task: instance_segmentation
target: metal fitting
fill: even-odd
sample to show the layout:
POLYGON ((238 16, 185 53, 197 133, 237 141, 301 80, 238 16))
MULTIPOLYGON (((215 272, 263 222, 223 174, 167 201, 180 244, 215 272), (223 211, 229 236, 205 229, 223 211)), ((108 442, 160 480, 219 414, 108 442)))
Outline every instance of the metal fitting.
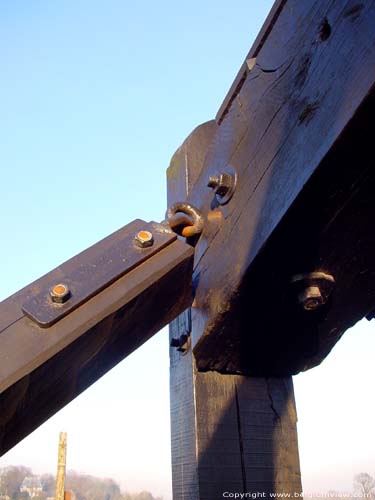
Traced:
POLYGON ((209 176, 209 180, 207 184, 207 187, 214 189, 217 189, 220 184, 220 177, 216 175, 212 176, 209 176))
POLYGON ((60 303, 60 304, 65 302, 71 297, 71 293, 69 288, 66 284, 60 283, 55 285, 50 289, 49 293, 51 300, 55 303, 60 303))
POLYGON ((179 338, 172 338, 170 342, 170 346, 176 348, 176 350, 184 354, 185 352, 189 350, 191 344, 191 340, 190 335, 186 334, 182 334, 179 338))
POLYGON ((335 284, 335 280, 333 276, 321 271, 317 271, 315 272, 295 275, 291 280, 291 284, 297 287, 297 302, 302 306, 305 311, 314 311, 326 304, 335 284))
POLYGON ((208 182, 206 186, 214 190, 216 199, 219 204, 223 205, 227 203, 232 197, 236 187, 237 181, 237 176, 235 170, 231 167, 227 166, 219 175, 214 175, 210 176, 208 182))
POLYGON ((204 220, 202 214, 196 207, 186 202, 177 202, 170 207, 167 212, 167 220, 172 230, 187 238, 199 235, 203 232, 204 220), (178 231, 178 225, 182 228, 181 232, 178 231))
POLYGON ((144 248, 152 246, 154 241, 152 233, 148 231, 140 231, 136 234, 135 239, 135 241, 138 246, 142 248, 144 248))
POLYGON ((309 311, 314 310, 318 308, 324 304, 324 299, 318 286, 309 286, 298 295, 298 302, 303 306, 304 310, 309 311))

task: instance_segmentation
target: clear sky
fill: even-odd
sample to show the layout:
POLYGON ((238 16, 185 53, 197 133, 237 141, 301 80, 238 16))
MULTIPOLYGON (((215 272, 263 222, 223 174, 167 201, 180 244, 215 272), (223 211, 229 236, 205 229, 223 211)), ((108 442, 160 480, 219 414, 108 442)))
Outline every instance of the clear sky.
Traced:
MULTIPOLYGON (((196 125, 213 118, 272 4, 270 0, 227 2, 223 0, 189 1, 129 2, 125 0, 79 1, 14 0, 0 3, 0 154, 1 176, 0 217, 2 241, 0 248, 0 300, 4 298, 77 253, 134 219, 162 220, 166 208, 165 171, 174 152, 196 125)), ((31 466, 35 472, 55 471, 58 431, 68 431, 68 467, 86 473, 113 477, 129 490, 147 489, 170 499, 169 400, 168 334, 165 329, 1 459, 0 465, 21 464, 31 466)), ((346 334, 324 365, 295 378, 302 469, 306 491, 351 489, 353 474, 364 471, 375 474, 374 430, 375 410, 372 381, 375 346, 374 324, 364 322, 346 334)))

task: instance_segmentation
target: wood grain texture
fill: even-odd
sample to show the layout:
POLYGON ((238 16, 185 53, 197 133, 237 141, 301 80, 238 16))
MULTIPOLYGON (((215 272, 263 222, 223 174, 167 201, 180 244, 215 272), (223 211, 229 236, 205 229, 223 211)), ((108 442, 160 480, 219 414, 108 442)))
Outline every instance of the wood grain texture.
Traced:
POLYGON ((270 493, 289 493, 293 495, 302 491, 298 451, 295 407, 292 382, 291 378, 259 378, 234 375, 223 375, 216 372, 196 372, 195 385, 197 420, 197 448, 199 479, 199 500, 209 500, 222 497, 223 492, 244 492, 264 494, 264 498, 270 498, 270 493))
MULTIPOLYGON (((199 487, 198 483, 199 471, 197 466, 196 423, 195 417, 196 409, 194 390, 193 365, 193 357, 190 349, 184 355, 171 346, 170 351, 170 403, 171 427, 172 484, 173 500, 194 499, 199 499, 199 487)), ((184 314, 170 324, 170 338, 176 338, 190 330, 186 315, 184 314)))
MULTIPOLYGON (((197 461, 196 432, 196 409, 195 398, 193 357, 190 349, 183 353, 179 351, 174 347, 170 347, 170 391, 172 482, 173 500, 199 499, 199 473, 197 461)), ((168 182, 168 207, 176 202, 185 200, 200 173, 209 145, 217 128, 215 121, 211 121, 199 126, 186 140, 172 158, 167 176, 168 182)), ((170 340, 176 339, 185 334, 191 335, 191 312, 187 311, 170 323, 170 340)))
POLYGON ((190 305, 192 299, 191 282, 193 253, 191 247, 175 239, 171 244, 118 280, 49 328, 42 328, 19 312, 25 291, 12 297, 0 306, 7 314, 11 308, 15 317, 0 334, 0 454, 4 453, 103 375, 125 357, 136 349, 190 305))
POLYGON ((204 164, 187 198, 206 215, 205 228, 196 248, 194 281, 196 306, 193 311, 193 343, 198 369, 269 376, 292 374, 319 364, 329 352, 345 330, 374 308, 375 270, 370 250, 374 243, 368 221, 372 219, 375 211, 371 196, 374 186, 372 175, 371 122, 375 76, 375 4, 371 1, 288 1, 275 4, 275 9, 250 55, 256 55, 256 63, 233 88, 218 119, 217 130, 206 152, 204 164), (290 282, 294 274, 323 270, 335 276, 336 287, 327 307, 310 315, 302 314, 290 292, 290 282), (238 186, 231 201, 223 207, 217 205, 207 185, 208 177, 217 173, 229 164, 238 172, 238 186))
POLYGON ((250 71, 249 68, 248 61, 253 58, 256 58, 258 54, 279 16, 287 0, 275 0, 275 1, 260 31, 246 57, 245 60, 237 74, 215 117, 217 123, 220 124, 240 91, 250 71))
MULTIPOLYGON (((171 430, 173 500, 210 500, 223 497, 223 493, 261 493, 267 498, 271 492, 300 493, 301 487, 296 426, 296 415, 291 378, 281 379, 254 378, 236 375, 223 375, 213 371, 205 373, 197 370, 194 355, 190 349, 183 353, 171 346, 170 355, 171 430)), ((217 129, 210 121, 193 132, 174 156, 168 174, 168 204, 184 199, 203 166, 210 140, 217 129), (186 172, 193 168, 193 174, 186 178, 186 172)), ((178 339, 181 335, 190 334, 197 327, 187 311, 170 324, 170 339, 178 339)))

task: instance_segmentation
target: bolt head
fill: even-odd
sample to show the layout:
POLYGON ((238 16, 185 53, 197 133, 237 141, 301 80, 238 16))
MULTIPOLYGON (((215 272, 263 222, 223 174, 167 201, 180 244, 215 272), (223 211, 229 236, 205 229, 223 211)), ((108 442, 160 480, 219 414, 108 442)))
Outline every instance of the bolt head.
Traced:
POLYGON ((172 338, 170 342, 170 346, 176 348, 180 346, 180 342, 179 338, 172 338))
POLYGON ((66 284, 60 283, 55 285, 51 288, 49 293, 50 295, 51 300, 55 303, 63 303, 67 301, 71 296, 71 293, 69 288, 66 284))
POLYGON ((237 180, 237 176, 235 171, 233 167, 228 166, 219 174, 210 176, 207 185, 210 188, 214 189, 216 199, 219 204, 223 205, 227 203, 231 198, 233 194, 236 187, 237 180))
POLYGON ((216 194, 220 197, 224 197, 229 191, 232 188, 233 184, 233 180, 231 175, 225 172, 220 174, 219 183, 219 184, 216 190, 216 194))
POLYGON ((321 293, 319 286, 309 286, 302 291, 299 295, 298 298, 299 303, 303 306, 304 310, 308 311, 312 311, 317 309, 326 302, 321 293))
POLYGON ((210 176, 207 185, 207 187, 214 189, 215 189, 219 186, 220 182, 220 178, 216 175, 212 175, 214 176, 210 176))
POLYGON ((138 246, 142 248, 144 248, 152 246, 154 241, 152 233, 148 231, 144 230, 138 232, 135 237, 135 241, 138 246))

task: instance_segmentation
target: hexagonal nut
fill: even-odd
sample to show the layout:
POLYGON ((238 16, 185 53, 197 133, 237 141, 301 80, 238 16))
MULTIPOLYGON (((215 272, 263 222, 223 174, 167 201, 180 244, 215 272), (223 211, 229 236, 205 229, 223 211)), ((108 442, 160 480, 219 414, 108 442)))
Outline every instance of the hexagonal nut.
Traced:
POLYGON ((143 231, 139 231, 135 236, 135 241, 138 246, 142 248, 144 248, 152 246, 154 242, 153 236, 151 232, 144 230, 143 231))
POLYGON ((220 179, 219 176, 215 175, 211 175, 210 177, 209 175, 209 181, 208 179, 207 187, 211 188, 212 189, 216 190, 220 183, 220 179))
POLYGON ((220 174, 218 188, 217 186, 216 193, 217 195, 222 197, 224 196, 232 189, 233 185, 233 180, 232 176, 228 173, 225 172, 220 174))
POLYGON ((233 181, 232 177, 229 173, 223 172, 218 175, 214 175, 209 177, 209 182, 208 180, 207 186, 214 189, 215 194, 221 197, 225 196, 232 187, 233 185, 233 181))
POLYGON ((315 310, 325 303, 325 300, 318 286, 308 286, 298 295, 298 299, 299 303, 303 306, 304 310, 309 311, 315 310))
POLYGON ((219 204, 224 205, 231 199, 236 188, 237 182, 237 175, 235 169, 229 165, 224 168, 222 172, 210 176, 207 185, 210 188, 214 190, 216 199, 219 204))
POLYGON ((66 284, 62 283, 59 283, 55 285, 50 289, 49 293, 51 300, 55 303, 63 303, 67 301, 71 296, 71 293, 69 288, 66 284))

